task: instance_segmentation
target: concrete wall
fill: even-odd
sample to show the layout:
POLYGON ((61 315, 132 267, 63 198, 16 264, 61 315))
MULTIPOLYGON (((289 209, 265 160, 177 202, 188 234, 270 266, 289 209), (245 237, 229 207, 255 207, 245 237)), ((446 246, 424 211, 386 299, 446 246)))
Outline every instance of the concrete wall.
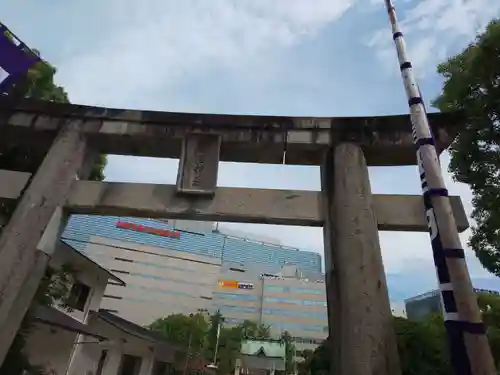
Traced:
POLYGON ((93 316, 89 320, 89 325, 91 329, 97 331, 101 334, 110 339, 101 343, 91 343, 80 345, 78 353, 75 357, 67 375, 80 375, 95 374, 101 354, 104 350, 108 352, 105 362, 104 361, 103 375, 116 375, 124 354, 126 354, 141 358, 141 366, 139 375, 150 375, 154 360, 164 360, 160 354, 156 353, 151 342, 137 338, 105 323, 93 316))
POLYGON ((102 266, 108 269, 126 282, 127 286, 108 285, 102 301, 101 308, 113 310, 118 315, 137 324, 143 325, 151 323, 154 319, 176 313, 196 313, 198 309, 210 309, 212 305, 212 298, 213 286, 216 281, 220 265, 217 259, 208 257, 129 242, 119 241, 107 238, 92 236, 84 249, 84 253, 102 266))
MULTIPOLYGON (((89 321, 89 325, 92 329, 109 338, 109 340, 101 343, 87 344, 81 345, 80 349, 72 364, 70 371, 68 375, 79 375, 94 374, 97 368, 99 359, 103 350, 108 350, 108 355, 104 364, 103 374, 107 375, 113 366, 111 362, 115 362, 117 368, 123 354, 128 354, 142 358, 143 365, 143 370, 147 370, 150 363, 154 358, 155 354, 153 349, 151 343, 133 336, 127 334, 93 317, 89 321)), ((111 370, 112 375, 117 373, 111 370)))
POLYGON ((75 309, 68 311, 56 305, 55 308, 63 311, 67 314, 84 323, 89 311, 98 311, 101 305, 106 286, 108 283, 108 275, 96 265, 89 261, 83 260, 79 254, 76 258, 73 254, 66 252, 67 248, 61 247, 53 256, 49 264, 50 267, 57 269, 64 265, 69 266, 74 273, 73 276, 76 280, 88 286, 91 290, 85 305, 83 311, 75 309))
POLYGON ((264 279, 263 286, 262 322, 267 325, 271 325, 273 334, 279 334, 286 330, 293 336, 303 337, 315 339, 324 339, 328 336, 328 332, 326 328, 328 325, 325 289, 325 284, 292 278, 285 278, 281 279, 264 279))
POLYGON ((256 273, 248 272, 245 268, 235 265, 232 267, 226 264, 221 270, 216 281, 213 286, 214 289, 213 302, 214 309, 218 309, 226 319, 226 324, 235 325, 240 323, 245 320, 260 322, 261 317, 262 297, 262 281, 256 273), (231 282, 236 282, 245 283, 253 285, 253 289, 242 289, 230 287, 231 282))
POLYGON ((32 364, 42 366, 47 372, 52 370, 54 375, 65 375, 73 346, 73 344, 76 340, 77 334, 60 329, 47 326, 43 324, 36 324, 33 329, 27 337, 26 342, 25 351, 29 359, 32 364))

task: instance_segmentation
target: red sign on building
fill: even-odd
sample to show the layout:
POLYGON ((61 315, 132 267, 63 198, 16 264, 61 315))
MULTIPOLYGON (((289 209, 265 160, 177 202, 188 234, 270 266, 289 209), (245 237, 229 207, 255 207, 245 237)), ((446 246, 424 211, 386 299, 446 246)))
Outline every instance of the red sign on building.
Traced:
POLYGON ((165 229, 150 227, 139 224, 128 222, 124 222, 119 220, 116 224, 117 228, 130 230, 166 237, 176 238, 180 238, 180 233, 178 232, 165 229))

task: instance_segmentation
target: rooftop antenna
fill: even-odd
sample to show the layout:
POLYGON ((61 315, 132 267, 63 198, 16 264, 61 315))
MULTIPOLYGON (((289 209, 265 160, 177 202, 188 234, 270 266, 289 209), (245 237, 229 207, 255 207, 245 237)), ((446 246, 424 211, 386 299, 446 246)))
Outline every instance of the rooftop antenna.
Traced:
POLYGON ((487 338, 485 327, 481 320, 481 315, 470 279, 455 220, 451 208, 447 190, 444 183, 434 139, 428 120, 422 97, 412 71, 412 66, 407 56, 403 34, 398 24, 395 10, 392 0, 384 0, 392 28, 393 38, 396 48, 402 77, 409 105, 413 136, 422 188, 424 205, 431 241, 434 261, 438 279, 445 326, 448 334, 451 364, 456 375, 494 375, 496 371, 487 338))

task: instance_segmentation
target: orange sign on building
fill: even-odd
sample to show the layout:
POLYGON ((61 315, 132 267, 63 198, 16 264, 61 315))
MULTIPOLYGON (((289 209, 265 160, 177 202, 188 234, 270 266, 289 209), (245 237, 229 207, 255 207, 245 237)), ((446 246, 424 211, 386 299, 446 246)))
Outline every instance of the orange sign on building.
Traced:
POLYGON ((176 238, 180 238, 180 233, 178 232, 165 229, 150 227, 134 223, 128 222, 124 222, 119 220, 116 224, 117 228, 130 230, 166 237, 176 238))
POLYGON ((222 288, 226 288, 237 289, 238 287, 238 282, 233 280, 219 280, 218 285, 222 288))
POLYGON ((253 289, 254 285, 251 283, 244 282, 240 282, 233 280, 219 280, 218 282, 218 286, 222 288, 239 289, 253 289))

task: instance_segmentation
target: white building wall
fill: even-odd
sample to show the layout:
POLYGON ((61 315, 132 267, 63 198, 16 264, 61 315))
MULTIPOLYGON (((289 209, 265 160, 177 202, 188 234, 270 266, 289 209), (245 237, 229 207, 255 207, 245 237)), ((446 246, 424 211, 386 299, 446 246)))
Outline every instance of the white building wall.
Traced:
MULTIPOLYGON (((86 285, 90 288, 90 293, 84 307, 83 311, 73 309, 69 311, 57 305, 53 306, 81 322, 84 322, 90 310, 98 311, 101 305, 104 292, 108 283, 108 275, 96 265, 89 262, 87 263, 85 268, 79 268, 80 265, 86 263, 72 264, 72 261, 76 259, 72 254, 68 254, 65 247, 60 247, 58 252, 54 254, 49 264, 53 269, 58 269, 64 265, 69 266, 74 273, 73 276, 76 280, 86 285)), ((81 255, 77 255, 79 258, 81 255)))
POLYGON ((199 310, 209 310, 212 306, 212 295, 219 271, 220 265, 220 260, 216 258, 128 242, 93 236, 84 249, 84 254, 123 280, 127 284, 125 287, 113 284, 108 285, 104 293, 101 308, 110 310, 123 318, 140 325, 150 324, 155 319, 178 313, 188 314, 195 313, 199 310))
POLYGON ((52 375, 65 375, 74 343, 78 334, 41 324, 36 324, 26 339, 25 353, 27 354, 31 364, 41 366, 50 374, 49 371, 53 371, 52 375))

